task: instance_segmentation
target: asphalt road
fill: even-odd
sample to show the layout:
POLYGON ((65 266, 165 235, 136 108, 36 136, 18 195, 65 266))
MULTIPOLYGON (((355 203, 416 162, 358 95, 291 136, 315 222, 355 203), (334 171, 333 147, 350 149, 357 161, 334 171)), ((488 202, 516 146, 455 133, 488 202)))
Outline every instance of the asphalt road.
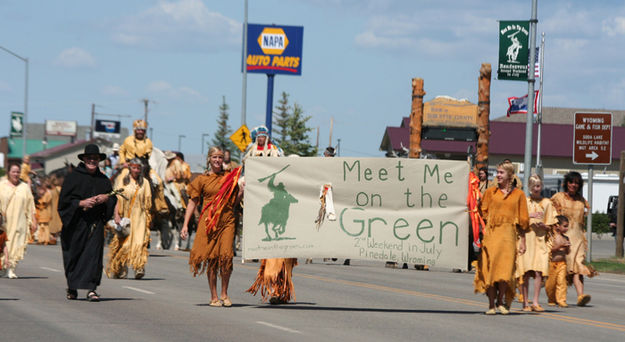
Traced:
MULTIPOLYGON (((91 303, 84 300, 86 293, 79 290, 79 301, 66 301, 60 247, 29 245, 25 259, 17 269, 18 279, 0 278, 0 341, 7 341, 200 341, 378 341, 401 340, 435 341, 464 340, 497 341, 524 340, 579 341, 583 340, 620 341, 625 340, 625 276, 604 274, 586 281, 587 292, 593 296, 589 307, 575 307, 575 291, 569 287, 568 309, 546 307, 544 291, 541 296, 546 313, 522 313, 520 304, 515 302, 510 316, 484 316, 488 301, 485 296, 473 294, 473 274, 386 268, 380 263, 352 260, 352 266, 342 266, 342 260, 326 263, 316 259, 312 265, 301 264, 293 270, 297 301, 291 304, 274 306, 261 303, 260 299, 245 292, 255 278, 258 263, 242 263, 236 258, 229 294, 235 306, 229 308, 208 307, 210 297, 206 277, 194 278, 189 272, 186 251, 151 251, 144 279, 111 280, 104 277, 99 291, 102 296, 102 302, 91 303)), ((594 252, 602 250, 601 244, 594 244, 594 252)))

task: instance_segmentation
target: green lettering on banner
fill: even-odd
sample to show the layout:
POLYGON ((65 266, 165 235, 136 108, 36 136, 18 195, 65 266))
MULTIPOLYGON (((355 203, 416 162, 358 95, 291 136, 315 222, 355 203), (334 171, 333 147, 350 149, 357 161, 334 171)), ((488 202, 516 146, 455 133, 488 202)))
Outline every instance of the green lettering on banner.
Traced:
POLYGON ((401 176, 401 170, 403 167, 401 163, 401 159, 400 161, 399 159, 396 167, 398 171, 398 179, 399 181, 403 181, 406 179, 401 176))
POLYGON ((347 172, 345 171, 353 171, 353 169, 357 167, 357 172, 358 176, 357 180, 360 181, 360 162, 361 161, 357 160, 352 164, 352 167, 349 166, 345 160, 343 163, 343 180, 346 181, 347 179, 347 172))
POLYGON ((400 240, 405 240, 409 238, 410 236, 410 234, 408 234, 403 237, 398 236, 397 231, 399 229, 405 228, 410 226, 409 225, 408 223, 405 219, 401 218, 395 221, 393 228, 393 233, 396 238, 400 240))
POLYGON ((444 223, 441 221, 440 220, 439 244, 442 244, 443 238, 443 229, 445 226, 452 225, 454 226, 456 230, 455 239, 455 245, 458 246, 458 240, 459 228, 454 222, 448 221, 444 223))
POLYGON ((418 224, 416 230, 416 234, 419 239, 424 242, 431 242, 434 240, 434 236, 431 237, 431 239, 427 240, 421 237, 421 232, 419 231, 433 228, 433 226, 432 222, 428 219, 422 219, 418 224), (425 225, 421 224, 425 223, 425 225))
POLYGON ((434 169, 430 169, 429 165, 427 164, 425 164, 424 169, 424 184, 427 184, 428 174, 428 170, 429 172, 430 177, 434 176, 435 173, 436 175, 436 183, 438 184, 440 183, 439 172, 438 164, 437 163, 434 167, 434 169))
POLYGON ((447 179, 453 177, 453 174, 449 172, 446 172, 444 176, 444 181, 448 184, 452 184, 453 182, 453 180, 449 180, 447 179))
MULTIPOLYGON (((361 225, 360 230, 358 233, 353 234, 346 230, 343 220, 343 217, 348 208, 346 208, 341 211, 339 222, 340 226, 343 231, 350 236, 354 237, 359 236, 363 233, 365 228, 364 224, 364 220, 358 220, 354 219, 353 222, 362 224, 361 225)), ((356 207, 353 208, 353 210, 357 210, 364 211, 364 209, 356 207)))
POLYGON ((386 227, 387 222, 382 218, 377 217, 375 218, 370 218, 368 221, 368 237, 371 237, 371 233, 372 223, 378 221, 379 221, 383 222, 386 227))
POLYGON ((382 167, 379 171, 378 177, 381 181, 385 181, 389 178, 386 177, 388 174, 387 170, 383 168, 382 167))
POLYGON ((444 193, 439 196, 438 205, 441 208, 445 208, 447 207, 440 202, 445 201, 448 199, 447 194, 444 193))
POLYGON ((406 188, 406 192, 403 193, 406 195, 406 203, 407 207, 411 208, 415 206, 415 205, 410 203, 410 196, 412 193, 409 188, 406 188))

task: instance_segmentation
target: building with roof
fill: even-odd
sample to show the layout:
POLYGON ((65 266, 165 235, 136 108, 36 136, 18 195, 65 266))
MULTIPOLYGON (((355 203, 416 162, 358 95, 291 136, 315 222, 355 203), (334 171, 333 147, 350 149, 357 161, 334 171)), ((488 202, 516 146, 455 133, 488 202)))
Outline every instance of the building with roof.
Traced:
MULTIPOLYGON (((540 150, 541 160, 545 174, 559 174, 572 170, 586 171, 588 166, 573 164, 573 121, 575 112, 613 112, 612 164, 595 168, 599 171, 617 172, 619 168, 620 152, 625 150, 625 129, 622 125, 625 119, 625 111, 548 107, 544 107, 540 150)), ((506 158, 516 163, 523 163, 525 147, 525 115, 512 115, 508 117, 501 117, 490 121, 489 163, 492 167, 506 158)), ((432 140, 423 139, 421 145, 424 155, 439 159, 466 160, 468 151, 476 151, 476 142, 460 141, 432 140)), ((403 117, 399 126, 389 126, 385 129, 380 148, 388 157, 404 157, 408 155, 410 117, 403 117)), ((537 142, 537 125, 534 123, 533 138, 533 159, 532 166, 536 164, 537 142)))
MULTIPOLYGON (((26 155, 31 155, 31 161, 33 170, 41 168, 50 169, 39 163, 47 160, 48 156, 51 156, 58 152, 44 152, 48 150, 56 151, 63 150, 77 144, 84 147, 86 141, 90 141, 91 126, 87 126, 75 125, 75 133, 72 135, 64 135, 48 134, 51 132, 46 132, 46 124, 38 123, 27 123, 26 155), (36 154, 37 158, 33 158, 36 154)), ((5 157, 4 165, 8 165, 9 162, 20 162, 23 155, 23 141, 22 137, 9 137, 0 137, 0 153, 5 157)), ((128 128, 121 128, 121 133, 119 138, 93 140, 99 142, 100 148, 117 143, 122 143, 124 138, 128 135, 128 128)), ((53 162, 54 166, 59 163, 53 162)))

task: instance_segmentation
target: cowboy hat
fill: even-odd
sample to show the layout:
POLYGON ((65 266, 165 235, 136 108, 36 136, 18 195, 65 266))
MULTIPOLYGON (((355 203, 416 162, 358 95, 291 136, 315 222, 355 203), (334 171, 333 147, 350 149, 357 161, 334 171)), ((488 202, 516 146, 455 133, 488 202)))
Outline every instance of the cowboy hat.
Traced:
POLYGON ((79 159, 84 162, 84 157, 88 155, 98 155, 100 161, 106 159, 106 154, 102 153, 100 153, 99 148, 97 145, 93 144, 89 144, 85 146, 84 153, 78 155, 78 159, 79 159))

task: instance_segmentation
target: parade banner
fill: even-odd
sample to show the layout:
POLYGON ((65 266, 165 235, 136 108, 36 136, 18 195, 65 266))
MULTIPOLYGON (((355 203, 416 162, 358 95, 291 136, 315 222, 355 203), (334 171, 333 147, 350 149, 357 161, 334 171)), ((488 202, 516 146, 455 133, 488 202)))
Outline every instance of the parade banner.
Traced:
POLYGON ((527 81, 528 77, 529 47, 529 21, 499 21, 499 52, 498 79, 503 80, 508 80, 527 81))
POLYGON ((454 161, 415 159, 375 158, 257 158, 246 159, 245 171, 243 259, 286 257, 325 258, 330 257, 373 260, 428 265, 437 267, 466 269, 468 252, 468 216, 466 203, 469 167, 465 161, 454 161))

